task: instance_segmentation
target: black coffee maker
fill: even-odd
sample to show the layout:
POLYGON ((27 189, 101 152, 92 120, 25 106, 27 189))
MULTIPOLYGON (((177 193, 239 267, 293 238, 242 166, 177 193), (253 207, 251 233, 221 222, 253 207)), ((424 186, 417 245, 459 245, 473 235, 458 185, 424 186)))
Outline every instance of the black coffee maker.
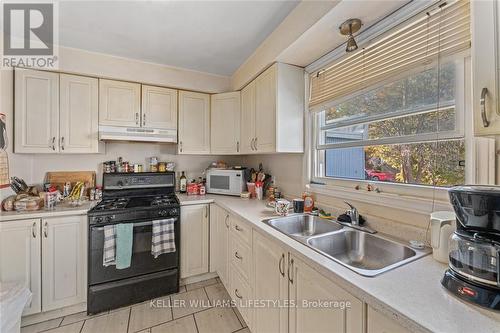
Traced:
POLYGON ((500 310, 500 186, 459 186, 449 189, 449 196, 457 217, 457 228, 450 240, 449 249, 449 268, 446 272, 441 282, 443 286, 462 299, 495 310, 500 310))

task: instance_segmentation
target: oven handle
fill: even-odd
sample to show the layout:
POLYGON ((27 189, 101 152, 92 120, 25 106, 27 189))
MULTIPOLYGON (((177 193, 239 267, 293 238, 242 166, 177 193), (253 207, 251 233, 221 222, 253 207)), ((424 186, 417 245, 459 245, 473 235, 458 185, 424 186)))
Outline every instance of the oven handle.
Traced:
MULTIPOLYGON (((134 227, 138 227, 152 225, 153 221, 145 221, 147 222, 135 223, 131 222, 134 224, 134 227)), ((100 227, 94 227, 93 225, 92 230, 99 231, 104 230, 104 226, 100 227)), ((177 220, 177 218, 175 218, 173 219, 177 220)), ((117 224, 119 224, 118 222, 117 224)))

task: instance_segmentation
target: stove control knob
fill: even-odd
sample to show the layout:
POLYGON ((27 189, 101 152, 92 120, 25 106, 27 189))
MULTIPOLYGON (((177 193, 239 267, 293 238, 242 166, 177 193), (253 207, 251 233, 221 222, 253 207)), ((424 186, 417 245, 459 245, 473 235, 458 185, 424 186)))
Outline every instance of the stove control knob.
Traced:
POLYGON ((158 215, 163 216, 165 216, 169 213, 165 210, 160 210, 158 213, 158 215))
POLYGON ((176 208, 172 208, 170 211, 169 215, 172 216, 178 215, 178 209, 176 208))
POLYGON ((95 217, 94 220, 95 222, 100 223, 103 221, 102 217, 95 217))

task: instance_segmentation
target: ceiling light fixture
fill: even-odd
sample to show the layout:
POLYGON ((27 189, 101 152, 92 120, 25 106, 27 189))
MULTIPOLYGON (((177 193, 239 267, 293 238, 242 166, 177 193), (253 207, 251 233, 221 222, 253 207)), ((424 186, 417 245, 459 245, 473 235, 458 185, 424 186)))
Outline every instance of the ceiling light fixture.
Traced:
POLYGON ((341 24, 339 27, 340 34, 348 37, 348 39, 346 45, 346 52, 350 52, 354 51, 359 48, 354 38, 353 34, 360 30, 362 23, 360 19, 349 19, 341 24))

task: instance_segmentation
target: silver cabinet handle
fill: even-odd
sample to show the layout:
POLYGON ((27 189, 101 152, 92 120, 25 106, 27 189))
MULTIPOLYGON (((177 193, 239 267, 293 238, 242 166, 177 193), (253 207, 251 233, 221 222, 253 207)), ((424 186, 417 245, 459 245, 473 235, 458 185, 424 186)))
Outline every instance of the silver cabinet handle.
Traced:
POLYGON ((45 222, 44 227, 44 237, 47 238, 48 238, 48 222, 45 222))
POLYGON ((294 283, 293 278, 293 270, 294 262, 293 258, 289 260, 287 273, 289 282, 292 284, 294 283))
POLYGON ((209 217, 208 216, 208 206, 205 206, 205 218, 209 217))
POLYGON ((32 229, 32 234, 33 238, 36 238, 37 235, 36 230, 36 222, 33 222, 32 229))
POLYGON ((147 114, 143 113, 143 126, 147 125, 146 124, 146 115, 147 114))
POLYGON ((243 298, 239 293, 238 289, 235 289, 235 294, 237 298, 242 299, 243 298))
POLYGON ((237 152, 239 152, 240 148, 239 147, 239 141, 237 141, 237 146, 236 144, 237 148, 237 152))
POLYGON ((237 225, 235 225, 234 229, 235 227, 235 230, 239 231, 243 231, 244 230, 237 225))
POLYGON ((239 254, 236 250, 235 254, 234 254, 237 259, 241 260, 244 258, 240 255, 239 254))
POLYGON ((256 138, 253 138, 252 141, 252 149, 255 150, 256 150, 255 144, 256 138))
POLYGON ((139 113, 135 113, 135 119, 136 125, 139 125, 139 113))
POLYGON ((481 114, 483 125, 483 127, 489 127, 490 123, 487 118, 486 111, 486 96, 488 92, 488 88, 484 87, 481 92, 480 104, 481 110, 481 114))
POLYGON ((183 151, 183 147, 182 149, 183 145, 182 141, 179 142, 180 146, 180 151, 182 154, 183 151))
POLYGON ((258 150, 257 145, 258 138, 256 137, 254 142, 255 150, 257 151, 258 150))
POLYGON ((61 137, 61 150, 64 150, 64 137, 61 137))
POLYGON ((226 228, 230 228, 229 227, 228 221, 229 215, 226 215, 225 220, 225 221, 226 228))
POLYGON ((55 143, 56 137, 53 137, 52 140, 52 145, 51 143, 52 147, 52 150, 55 151, 56 150, 55 147, 55 143))
POLYGON ((284 264, 285 255, 283 252, 279 262, 279 269, 280 273, 284 278, 285 274, 284 267, 282 269, 282 265, 284 264))

